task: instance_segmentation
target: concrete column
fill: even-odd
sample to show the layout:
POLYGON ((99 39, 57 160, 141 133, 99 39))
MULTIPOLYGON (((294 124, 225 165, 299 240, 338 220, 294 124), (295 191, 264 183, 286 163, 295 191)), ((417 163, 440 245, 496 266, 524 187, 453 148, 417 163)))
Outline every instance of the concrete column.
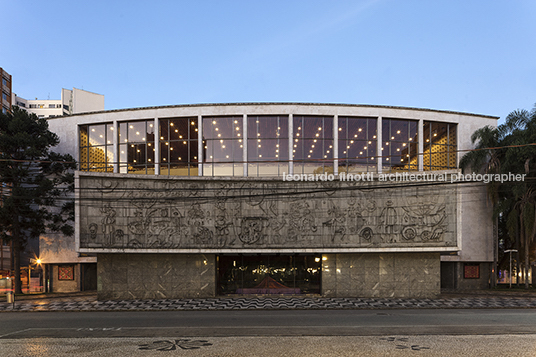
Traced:
MULTIPOLYGON (((80 138, 80 125, 78 125, 77 128, 76 134, 75 143, 77 150, 77 157, 76 155, 75 160, 77 163, 77 170, 80 170, 81 168, 81 157, 80 138)), ((86 134, 89 135, 89 134, 90 133, 86 134)), ((0 191, 1 193, 1 189, 0 191)))
POLYGON ((113 167, 113 172, 115 173, 119 173, 119 152, 120 154, 119 147, 119 127, 118 123, 115 119, 113 122, 113 139, 112 137, 113 151, 114 160, 113 167))
POLYGON ((334 174, 338 176, 338 123, 338 115, 335 115, 333 119, 333 155, 334 161, 333 159, 334 170, 334 174))
POLYGON ((247 157, 248 151, 248 131, 247 120, 247 116, 245 113, 243 116, 243 136, 242 134, 243 140, 243 159, 242 157, 243 165, 243 176, 246 177, 248 176, 248 165, 247 160, 248 162, 248 155, 247 157))
POLYGON ((377 171, 378 173, 382 173, 382 168, 383 162, 382 158, 383 154, 382 149, 382 143, 383 139, 382 134, 382 118, 380 115, 377 119, 377 171))
POLYGON ((198 176, 203 176, 203 168, 204 154, 203 133, 202 117, 200 114, 197 119, 198 121, 198 176))
POLYGON ((288 120, 288 132, 289 140, 288 138, 289 145, 288 150, 289 150, 288 154, 289 160, 289 170, 288 174, 291 175, 294 173, 293 162, 293 114, 289 114, 288 120))
POLYGON ((155 144, 154 142, 155 150, 155 160, 154 158, 155 164, 155 175, 160 175, 160 137, 159 122, 159 118, 157 117, 155 118, 154 119, 154 130, 155 144))
POLYGON ((424 137, 423 132, 424 134, 424 128, 423 126, 424 124, 422 119, 419 120, 418 129, 418 169, 419 171, 423 171, 423 161, 424 141, 424 137))

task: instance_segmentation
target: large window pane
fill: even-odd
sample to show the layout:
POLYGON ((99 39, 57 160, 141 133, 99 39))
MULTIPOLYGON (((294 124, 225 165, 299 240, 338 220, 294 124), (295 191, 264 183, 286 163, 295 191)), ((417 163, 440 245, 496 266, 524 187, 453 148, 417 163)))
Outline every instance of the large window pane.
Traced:
POLYGON ((154 119, 119 123, 120 156, 119 159, 120 172, 136 174, 154 174, 155 154, 155 144, 154 119))
POLYGON ((314 174, 333 173, 333 117, 313 116, 293 116, 293 126, 294 134, 293 141, 294 173, 299 174, 314 174))
POLYGON ((248 176, 278 176, 288 172, 288 116, 248 116, 248 176))
POLYGON ((244 143, 243 139, 242 116, 233 116, 229 117, 203 117, 203 138, 204 156, 203 175, 210 176, 239 176, 243 175, 243 168, 242 168, 244 143))
POLYGON ((339 139, 338 153, 339 173, 375 172, 377 165, 376 151, 377 141, 377 118, 339 117, 338 125, 339 129, 338 131, 339 139))
POLYGON ((394 119, 384 118, 382 121, 382 164, 384 172, 395 171, 413 171, 418 170, 418 158, 417 154, 418 142, 418 121, 403 119, 394 119))
POLYGON ((79 152, 80 170, 85 171, 108 172, 113 172, 114 159, 113 148, 113 124, 98 124, 96 125, 81 125, 79 128, 79 152))
POLYGON ((197 168, 198 154, 197 141, 198 137, 197 132, 197 117, 184 117, 182 118, 174 118, 160 119, 160 166, 162 175, 193 176, 197 176, 197 168), (195 166, 195 170, 189 170, 195 166))
POLYGON ((423 129, 424 142, 423 153, 423 158, 424 170, 440 170, 453 169, 457 168, 457 124, 425 121, 423 129))

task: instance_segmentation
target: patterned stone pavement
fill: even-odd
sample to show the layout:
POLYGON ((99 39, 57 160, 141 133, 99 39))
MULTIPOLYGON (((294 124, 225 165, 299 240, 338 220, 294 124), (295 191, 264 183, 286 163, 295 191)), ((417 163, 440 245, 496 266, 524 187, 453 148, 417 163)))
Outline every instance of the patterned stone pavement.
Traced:
POLYGON ((433 299, 358 298, 291 297, 249 297, 182 299, 99 301, 93 296, 84 296, 80 297, 48 298, 16 301, 15 306, 0 301, 0 312, 15 311, 133 311, 137 310, 152 311, 195 310, 222 310, 297 309, 406 309, 424 308, 428 309, 457 308, 536 308, 536 297, 504 297, 500 296, 472 297, 448 297, 433 299))

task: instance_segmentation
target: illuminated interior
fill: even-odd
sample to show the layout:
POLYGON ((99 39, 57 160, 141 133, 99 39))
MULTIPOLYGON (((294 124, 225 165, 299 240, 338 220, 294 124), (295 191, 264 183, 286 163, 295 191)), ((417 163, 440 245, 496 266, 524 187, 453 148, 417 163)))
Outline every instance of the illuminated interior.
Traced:
MULTIPOLYGON (((237 116, 204 116, 201 129, 197 117, 160 118, 157 124, 153 119, 119 122, 116 134, 112 123, 79 125, 80 155, 80 171, 114 172, 114 163, 120 173, 155 174, 155 165, 159 163, 160 175, 179 176, 243 176, 258 177, 281 176, 285 173, 304 174, 334 173, 335 168, 341 173, 377 172, 380 161, 382 172, 419 171, 419 120, 388 118, 381 118, 381 133, 377 132, 378 118, 339 116, 334 129, 334 116, 309 116, 293 115, 291 124, 288 115, 243 115, 237 116), (117 142, 118 161, 114 159, 114 142, 117 142), (155 136, 156 123, 159 128, 157 143, 155 136)), ((422 144, 423 170, 444 170, 457 168, 457 124, 424 121, 422 144)))
POLYGON ((338 161, 339 173, 346 173, 351 174, 365 172, 375 172, 377 165, 377 118, 339 117, 338 124, 338 161))
POLYGON ((80 170, 84 171, 107 172, 113 172, 114 155, 113 150, 113 124, 99 124, 97 125, 81 125, 79 131, 80 153, 80 170))

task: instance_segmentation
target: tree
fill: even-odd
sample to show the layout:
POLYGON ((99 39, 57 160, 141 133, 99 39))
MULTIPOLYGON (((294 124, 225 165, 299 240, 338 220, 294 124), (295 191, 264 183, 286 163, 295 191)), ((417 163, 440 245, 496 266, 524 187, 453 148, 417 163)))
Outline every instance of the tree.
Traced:
MULTIPOLYGON (((478 171, 484 174, 496 174, 500 172, 501 168, 501 151, 495 149, 503 144, 501 144, 502 133, 499 128, 494 128, 490 126, 486 126, 475 131, 471 137, 472 143, 475 144, 475 150, 467 153, 460 159, 460 166, 463 170, 470 168, 475 171, 478 171)), ((498 223, 499 183, 492 181, 487 184, 487 193, 493 209, 494 237, 493 261, 491 286, 495 287, 497 280, 498 241, 494 241, 498 239, 498 223)))
POLYGON ((70 235, 75 231, 70 223, 74 221, 74 203, 71 196, 74 191, 74 179, 73 170, 77 168, 74 158, 69 155, 63 155, 52 152, 50 148, 59 144, 58 135, 48 130, 48 120, 36 116, 14 106, 12 112, 0 113, 0 181, 7 189, 0 198, 0 238, 12 241, 14 273, 15 293, 22 293, 20 276, 21 253, 29 238, 37 238, 48 230, 70 235))
POLYGON ((494 217, 502 216, 506 218, 507 233, 511 241, 515 241, 518 249, 524 253, 524 265, 525 287, 529 288, 528 271, 530 264, 530 256, 531 246, 536 236, 536 185, 534 181, 536 174, 536 107, 530 111, 524 110, 517 110, 509 114, 504 123, 496 128, 488 127, 478 129, 472 136, 473 143, 477 143, 475 150, 464 155, 460 162, 460 167, 496 174, 503 173, 527 174, 524 181, 500 183, 496 181, 492 181, 487 185, 488 195, 493 205, 494 217))
POLYGON ((509 205, 513 207, 511 214, 519 217, 519 241, 523 245, 524 265, 525 288, 529 288, 528 270, 531 264, 530 259, 531 244, 536 236, 536 187, 534 182, 536 167, 536 146, 530 144, 536 143, 536 107, 530 111, 524 110, 516 110, 508 115, 505 122, 500 128, 503 132, 503 144, 505 148, 503 162, 503 172, 526 173, 525 180, 520 182, 509 182, 504 188, 505 202, 511 201, 509 205))

